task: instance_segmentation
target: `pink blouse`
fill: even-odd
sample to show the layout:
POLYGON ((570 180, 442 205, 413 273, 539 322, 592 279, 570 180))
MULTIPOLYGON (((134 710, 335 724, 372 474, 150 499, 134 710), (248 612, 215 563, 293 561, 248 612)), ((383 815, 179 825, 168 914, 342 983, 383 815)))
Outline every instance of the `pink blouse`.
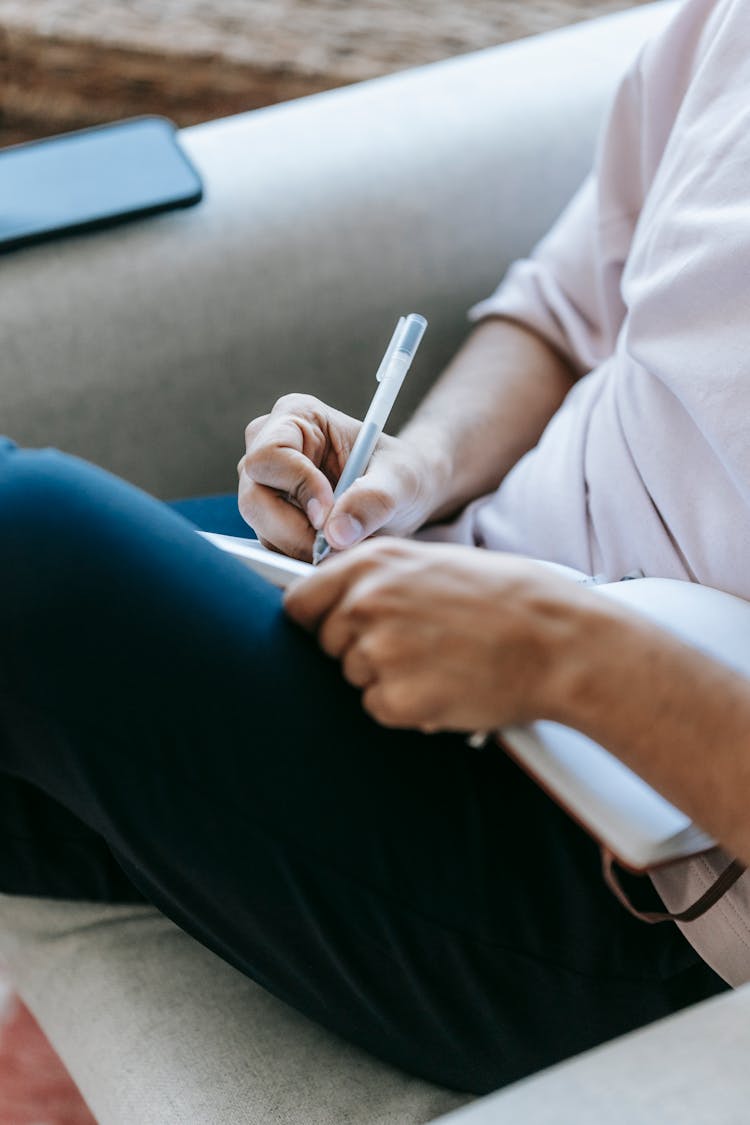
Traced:
MULTIPOLYGON (((646 46, 621 83, 601 139, 594 172, 530 258, 515 264, 495 294, 472 309, 472 319, 501 314, 529 325, 569 358, 581 376, 533 450, 511 471, 496 492, 471 504, 447 533, 468 542, 560 562, 614 581, 632 570, 704 583, 750 599, 750 7, 745 0, 686 0, 667 29, 646 46)), ((750 979, 750 876, 746 875, 703 919, 682 929, 705 960, 733 986, 750 979)), ((654 874, 655 884, 669 907, 686 906, 727 859, 718 851, 654 874)))

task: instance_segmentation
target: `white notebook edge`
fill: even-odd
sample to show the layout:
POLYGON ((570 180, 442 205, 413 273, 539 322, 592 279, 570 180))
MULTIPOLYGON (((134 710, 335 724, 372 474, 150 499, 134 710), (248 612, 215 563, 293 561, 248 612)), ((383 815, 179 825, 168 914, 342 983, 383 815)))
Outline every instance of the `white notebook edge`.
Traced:
MULTIPOLYGON (((505 730, 499 736, 513 758, 580 824, 611 851, 623 865, 639 872, 702 853, 715 845, 715 840, 601 747, 562 727, 556 735, 553 724, 534 724, 528 728, 505 730), (629 831, 611 813, 608 803, 592 799, 588 786, 585 761, 571 760, 570 741, 575 738, 594 747, 599 761, 612 763, 612 777, 627 790, 630 784, 627 775, 648 794, 653 807, 660 803, 664 811, 664 823, 670 831, 652 834, 650 845, 636 829, 629 831)), ((593 594, 612 597, 649 618, 684 641, 750 678, 750 603, 734 595, 694 583, 668 578, 646 578, 591 586, 593 594)))
MULTIPOLYGON (((643 872, 707 851, 716 844, 713 839, 636 775, 632 775, 652 796, 652 800, 664 806, 667 831, 650 833, 638 817, 628 818, 627 814, 612 815, 612 806, 617 801, 596 801, 586 786, 578 784, 580 775, 571 770, 557 757, 554 737, 543 739, 531 728, 511 728, 500 731, 499 740, 508 754, 565 813, 598 842, 609 850, 622 866, 634 872, 643 872)), ((598 753, 623 766, 602 748, 592 743, 598 753)))
POLYGON ((196 532, 214 546, 230 554, 277 588, 286 588, 295 581, 313 572, 312 564, 271 551, 256 540, 243 538, 205 531, 196 532))

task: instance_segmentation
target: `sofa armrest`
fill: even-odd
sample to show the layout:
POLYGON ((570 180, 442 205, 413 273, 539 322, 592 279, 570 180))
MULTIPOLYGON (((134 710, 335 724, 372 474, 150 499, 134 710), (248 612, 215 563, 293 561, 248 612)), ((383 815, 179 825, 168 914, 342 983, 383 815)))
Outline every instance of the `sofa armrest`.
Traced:
POLYGON ((0 272, 0 312, 2 429, 23 443, 58 445, 91 458, 164 496, 232 487, 245 423, 289 389, 311 390, 348 411, 361 412, 370 395, 373 366, 400 312, 422 311, 432 322, 401 410, 412 404, 465 333, 465 307, 492 289, 507 265, 539 237, 585 174, 603 107, 619 74, 644 38, 663 24, 673 4, 655 4, 473 55, 183 131, 182 140, 205 180, 206 201, 194 209, 8 254, 0 272))
POLYGON ((748 1120, 748 1082, 747 1061, 750 1050, 750 985, 715 998, 563 1063, 439 1120, 440 1125, 592 1125, 632 1125, 637 1122, 655 1121, 662 1125, 740 1125, 748 1120))

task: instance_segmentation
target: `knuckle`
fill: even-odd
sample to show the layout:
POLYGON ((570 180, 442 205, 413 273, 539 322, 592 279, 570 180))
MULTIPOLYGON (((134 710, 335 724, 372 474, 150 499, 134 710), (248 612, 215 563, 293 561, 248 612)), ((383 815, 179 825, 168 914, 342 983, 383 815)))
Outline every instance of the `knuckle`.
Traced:
POLYGON ((352 646, 345 654, 342 664, 343 673, 348 682, 357 687, 364 687, 373 680, 375 671, 359 646, 352 646))
POLYGON ((390 631, 386 629, 379 629, 370 632, 361 638, 360 648, 363 655, 373 666, 383 669, 387 668, 393 661, 396 654, 396 645, 390 631))
POLYGON ((350 565, 355 565, 359 580, 353 593, 359 599, 368 597, 375 591, 380 583, 379 573, 383 552, 377 539, 373 538, 362 541, 345 552, 350 565))
POLYGON ((349 632, 346 623, 337 612, 325 619, 319 630, 318 637, 319 643, 324 652, 331 657, 338 657, 344 649, 346 638, 349 632))
POLYGON ((297 553, 297 546, 294 540, 288 540, 284 533, 284 528, 274 527, 272 534, 272 538, 265 537, 259 540, 263 545, 275 553, 284 555, 288 557, 301 558, 302 556, 297 553))
POLYGON ((256 516, 256 506, 255 502, 257 491, 256 487, 248 480, 246 476, 241 476, 238 491, 238 507, 243 517, 247 518, 249 515, 256 516))
POLYGON ((273 410, 278 413, 302 414, 306 416, 318 413, 322 407, 321 401, 313 396, 298 392, 290 392, 280 397, 275 404, 273 410))
POLYGON ((390 553, 390 547, 381 545, 377 540, 370 540, 347 551, 349 565, 354 564, 357 578, 347 597, 347 604, 352 614, 363 621, 382 617, 391 607, 391 597, 392 575, 383 565, 390 553))
POLYGON ((263 428, 268 418, 268 415, 263 415, 252 420, 247 425, 244 432, 246 447, 252 444, 258 434, 263 428))
POLYGON ((288 501, 301 509, 305 507, 311 495, 310 487, 307 478, 303 476, 295 481, 291 486, 287 492, 286 497, 288 501))
POLYGON ((252 480, 267 484, 271 482, 276 483, 290 472, 288 451, 285 447, 269 437, 268 441, 258 441, 246 452, 244 459, 244 465, 245 475, 252 480))
POLYGON ((312 555, 312 538, 297 537, 284 546, 282 553, 300 561, 310 562, 312 555))
POLYGON ((256 535, 261 545, 275 551, 283 550, 278 541, 279 537, 277 523, 273 517, 273 513, 269 512, 263 488, 250 485, 239 489, 238 506, 239 513, 256 535))
POLYGON ((393 718, 389 709, 388 703, 380 687, 366 689, 363 694, 362 701, 363 706, 366 712, 382 726, 387 727, 394 727, 398 725, 393 718))
POLYGON ((346 611, 351 620, 360 624, 365 624, 377 617, 379 610, 378 583, 362 579, 347 600, 346 611))
POLYGON ((371 712, 381 724, 389 727, 400 728, 412 726, 416 721, 415 710, 406 685, 398 681, 392 681, 382 684, 379 691, 373 694, 371 712))
POLYGON ((334 626, 329 621, 325 621, 318 632, 318 643, 325 654, 334 658, 338 655, 339 650, 339 646, 337 642, 337 634, 334 626))
POLYGON ((349 490, 347 506, 361 510, 365 516, 368 523, 379 525, 386 521, 393 513, 396 507, 396 500, 393 494, 384 487, 362 482, 360 485, 357 481, 349 490))
POLYGON ((403 546, 400 540, 387 536, 377 536, 366 541, 361 548, 366 554, 372 563, 379 564, 387 560, 392 560, 400 557, 403 553, 403 546))
POLYGON ((263 456, 259 447, 257 445, 249 447, 243 459, 245 476, 252 478, 260 465, 262 464, 263 456))

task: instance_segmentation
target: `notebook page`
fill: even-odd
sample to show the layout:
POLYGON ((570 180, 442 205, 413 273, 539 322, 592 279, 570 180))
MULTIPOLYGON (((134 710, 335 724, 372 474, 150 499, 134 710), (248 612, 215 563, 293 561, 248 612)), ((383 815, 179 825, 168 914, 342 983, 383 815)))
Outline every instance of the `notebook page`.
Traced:
POLYGON ((243 538, 208 532, 198 531, 200 535, 215 546, 231 554, 273 585, 283 588, 289 586, 292 582, 313 572, 312 564, 270 551, 256 540, 243 538))

